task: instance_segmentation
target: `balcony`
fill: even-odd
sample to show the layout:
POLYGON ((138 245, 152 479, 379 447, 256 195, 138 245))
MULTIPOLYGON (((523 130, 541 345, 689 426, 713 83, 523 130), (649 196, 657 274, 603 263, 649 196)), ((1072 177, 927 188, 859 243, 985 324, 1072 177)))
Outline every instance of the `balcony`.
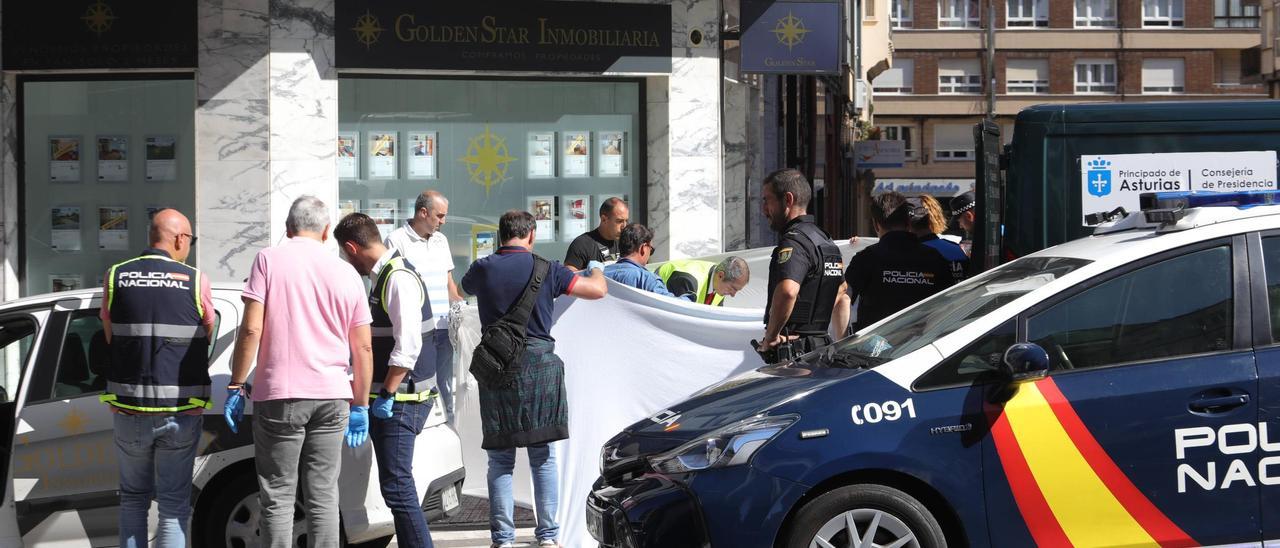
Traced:
MULTIPOLYGON (((1258 46, 1260 32, 1255 28, 1198 28, 1194 29, 1124 29, 1123 46, 1128 50, 1176 50, 1209 49, 1219 50, 1236 49, 1241 50, 1258 46)), ((1038 50, 1045 49, 1087 51, 1119 50, 1122 44, 1119 29, 1080 28, 1076 29, 1001 29, 996 31, 996 47, 1002 50, 1038 50)), ((982 30, 909 30, 903 29, 894 31, 894 46, 897 51, 923 50, 946 51, 983 49, 982 30)))

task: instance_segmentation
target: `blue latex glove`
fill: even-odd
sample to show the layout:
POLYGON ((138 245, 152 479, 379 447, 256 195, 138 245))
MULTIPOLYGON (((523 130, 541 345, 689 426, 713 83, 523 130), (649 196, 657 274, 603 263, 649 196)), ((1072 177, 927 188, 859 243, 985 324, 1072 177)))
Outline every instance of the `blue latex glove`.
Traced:
POLYGON ((230 429, 234 433, 238 433, 238 422, 242 420, 245 404, 244 396, 241 388, 228 388, 226 401, 224 405, 224 418, 230 429))
POLYGON ((364 444, 368 437, 368 406, 352 406, 350 410, 348 431, 346 435, 346 440, 349 447, 356 448, 364 444))
POLYGON ((387 398, 380 396, 371 404, 371 413, 375 418, 384 419, 388 419, 393 416, 393 412, 392 408, 394 403, 394 398, 387 398))
POLYGON ((590 273, 591 270, 595 269, 599 269, 603 272, 604 265, 601 262, 592 260, 593 261, 589 261, 586 267, 586 272, 590 273))

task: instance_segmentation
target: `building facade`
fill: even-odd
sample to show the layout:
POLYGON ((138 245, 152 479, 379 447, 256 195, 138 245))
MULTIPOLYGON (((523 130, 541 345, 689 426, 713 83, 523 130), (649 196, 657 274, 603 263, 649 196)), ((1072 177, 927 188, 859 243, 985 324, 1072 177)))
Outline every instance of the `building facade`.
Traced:
POLYGON ((1280 3, 1275 0, 1260 0, 1261 24, 1263 31, 1260 60, 1261 64, 1261 79, 1265 84, 1267 93, 1273 98, 1280 98, 1280 46, 1280 3))
POLYGON ((1095 102, 1258 99, 1267 95, 1259 80, 1260 10, 1255 0, 894 0, 892 10, 895 49, 893 68, 874 79, 875 111, 873 138, 904 140, 907 152, 904 168, 874 169, 874 189, 949 196, 972 189, 974 178, 973 125, 988 113, 988 93, 994 93, 994 116, 1007 143, 1015 115, 1022 109, 1035 104, 1095 102), (994 1, 994 71, 987 70, 988 17, 994 1))
POLYGON ((286 209, 301 194, 319 195, 339 213, 364 210, 391 229, 411 214, 413 196, 432 187, 451 197, 448 235, 460 276, 468 263, 496 248, 496 220, 507 208, 529 209, 539 216, 539 252, 558 259, 573 236, 594 226, 598 204, 612 195, 629 199, 632 219, 655 227, 660 258, 716 253, 745 231, 744 199, 725 196, 725 147, 745 158, 746 125, 721 123, 725 98, 742 96, 722 93, 721 2, 575 2, 520 2, 474 2, 425 10, 421 2, 354 0, 218 0, 162 1, 54 0, 40 4, 38 18, 20 3, 4 1, 3 85, 0 91, 0 184, 3 260, 0 299, 98 284, 106 267, 144 248, 149 214, 159 207, 176 207, 192 217, 197 241, 191 261, 218 281, 244 280, 256 251, 283 240, 286 209), (34 21, 46 27, 36 38, 19 34, 34 21))

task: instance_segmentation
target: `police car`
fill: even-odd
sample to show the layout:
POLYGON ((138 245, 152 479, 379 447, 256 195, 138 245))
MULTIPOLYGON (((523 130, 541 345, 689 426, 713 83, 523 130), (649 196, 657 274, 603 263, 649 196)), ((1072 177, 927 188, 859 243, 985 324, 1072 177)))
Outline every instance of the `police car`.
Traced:
POLYGON ((793 363, 754 371, 715 386, 626 429, 602 447, 600 476, 588 498, 587 527, 602 546, 639 547, 1033 546, 1253 545, 1280 539, 1280 385, 1280 204, 1275 192, 1218 195, 1162 194, 1145 197, 1143 210, 1097 228, 1095 235, 1026 256, 971 279, 793 363))
MULTIPOLYGON (((8 470, 0 513, 0 546, 113 546, 117 544, 118 476, 110 410, 97 398, 104 392, 107 353, 99 313, 101 290, 82 290, 26 298, 0 305, 0 397, 0 470, 8 470)), ((221 416, 232 351, 243 308, 238 287, 214 285, 213 299, 217 313, 216 340, 212 348, 210 369, 216 401, 206 415, 194 474, 192 536, 194 547, 241 547, 258 545, 258 506, 250 405, 237 435, 230 432, 221 416)), ((345 447, 340 478, 340 506, 344 543, 353 546, 386 546, 394 534, 394 521, 380 494, 371 444, 353 450, 345 447)), ((446 424, 442 407, 436 406, 417 441, 414 468, 423 507, 430 519, 455 511, 465 474, 459 438, 446 424)), ((307 546, 304 512, 298 505, 295 546, 307 546)), ((150 522, 155 533, 155 505, 150 522)))

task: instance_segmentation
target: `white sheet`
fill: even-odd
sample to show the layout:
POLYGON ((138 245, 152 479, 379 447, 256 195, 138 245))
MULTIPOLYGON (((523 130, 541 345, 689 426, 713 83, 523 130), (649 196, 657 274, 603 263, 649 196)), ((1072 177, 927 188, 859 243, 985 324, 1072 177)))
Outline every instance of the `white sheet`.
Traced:
MULTIPOLYGON (((658 296, 609 281, 609 297, 594 302, 567 298, 557 299, 557 319, 551 333, 557 340, 556 351, 565 363, 570 419, 570 438, 556 444, 557 465, 560 471, 560 503, 557 519, 561 527, 560 542, 570 548, 597 546, 585 529, 585 499, 599 473, 599 452, 603 443, 626 427, 688 397, 701 388, 763 365, 748 341, 762 337, 767 264, 772 248, 741 251, 753 271, 750 285, 727 307, 710 307, 658 296)), ((456 351, 460 384, 456 412, 467 474, 464 494, 486 497, 487 456, 482 449, 477 392, 473 377, 464 374, 479 338, 479 319, 474 305, 465 308, 456 351)), ((515 471, 514 496, 518 504, 532 508, 533 501, 527 456, 519 450, 515 471)), ((845 241, 840 244, 846 259, 855 251, 845 241)), ((875 240, 859 241, 859 249, 875 240)))

